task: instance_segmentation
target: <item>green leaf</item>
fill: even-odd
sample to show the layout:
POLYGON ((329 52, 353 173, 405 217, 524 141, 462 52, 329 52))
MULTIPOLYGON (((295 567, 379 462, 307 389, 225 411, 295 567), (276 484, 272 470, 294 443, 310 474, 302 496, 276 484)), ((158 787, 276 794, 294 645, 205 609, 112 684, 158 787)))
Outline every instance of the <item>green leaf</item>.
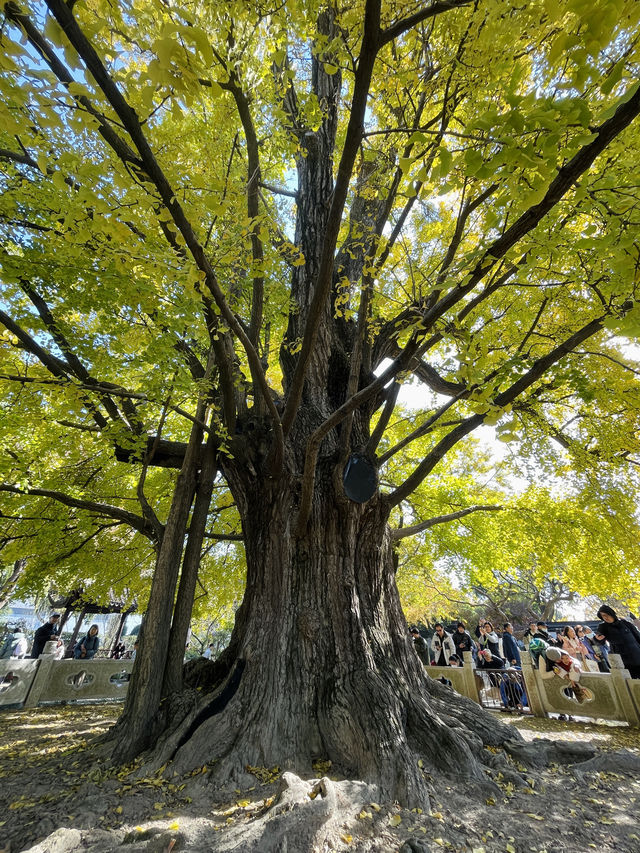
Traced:
POLYGON ((166 37, 157 40, 153 43, 152 48, 153 52, 157 55, 161 67, 165 68, 169 66, 174 53, 179 49, 179 44, 174 38, 166 37))
POLYGON ((600 84, 600 88, 603 94, 608 95, 620 80, 626 64, 626 57, 617 62, 609 73, 600 84))

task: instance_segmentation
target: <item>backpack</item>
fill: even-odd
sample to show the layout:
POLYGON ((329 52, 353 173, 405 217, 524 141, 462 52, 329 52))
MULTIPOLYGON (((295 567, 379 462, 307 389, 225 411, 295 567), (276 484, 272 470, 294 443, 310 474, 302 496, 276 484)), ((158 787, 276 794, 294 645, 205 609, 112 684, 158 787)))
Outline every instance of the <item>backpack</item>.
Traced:
POLYGON ((530 641, 529 646, 529 652, 544 652, 550 645, 540 638, 533 637, 530 641))

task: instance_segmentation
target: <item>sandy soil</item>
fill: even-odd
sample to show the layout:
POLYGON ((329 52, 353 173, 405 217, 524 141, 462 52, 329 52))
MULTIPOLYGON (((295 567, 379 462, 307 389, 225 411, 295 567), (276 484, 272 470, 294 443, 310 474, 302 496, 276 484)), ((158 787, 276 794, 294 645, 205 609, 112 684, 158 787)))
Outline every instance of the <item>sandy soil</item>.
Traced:
MULTIPOLYGON (((271 829, 256 837, 257 827, 270 818, 282 784, 279 768, 253 768, 253 783, 244 790, 215 790, 206 783, 206 768, 187 778, 134 778, 134 774, 108 768, 96 761, 91 741, 110 726, 119 713, 119 705, 51 707, 0 712, 0 853, 14 853, 33 849, 33 853, 70 853, 77 850, 165 853, 188 851, 266 850, 271 829)), ((616 756, 610 772, 580 771, 580 764, 554 764, 533 770, 496 750, 486 755, 493 768, 484 784, 472 784, 452 778, 432 778, 431 815, 403 809, 398 804, 339 799, 339 822, 313 842, 302 841, 294 826, 283 849, 291 853, 354 851, 361 853, 432 853, 439 850, 463 853, 586 853, 590 850, 640 853, 640 774, 619 767, 616 756)), ((601 755, 624 749, 627 757, 640 757, 640 732, 628 728, 518 716, 506 718, 529 741, 540 738, 567 743, 592 743, 601 755)), ((339 774, 327 763, 316 766, 317 775, 340 780, 339 774)))

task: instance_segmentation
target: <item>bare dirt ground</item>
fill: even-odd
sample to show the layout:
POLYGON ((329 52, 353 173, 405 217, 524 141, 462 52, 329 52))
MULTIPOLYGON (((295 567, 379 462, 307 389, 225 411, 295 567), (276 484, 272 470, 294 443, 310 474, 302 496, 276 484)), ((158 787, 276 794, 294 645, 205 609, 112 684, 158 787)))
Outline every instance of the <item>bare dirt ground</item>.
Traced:
POLYGON ((345 781, 327 762, 314 767, 321 784, 280 773, 279 768, 249 768, 252 783, 243 790, 216 790, 206 783, 206 767, 187 778, 135 778, 135 772, 110 769, 96 761, 92 741, 116 720, 120 705, 50 707, 0 712, 0 853, 68 853, 72 851, 174 853, 182 850, 248 853, 323 853, 348 851, 362 853, 587 853, 591 850, 640 853, 640 732, 624 727, 519 717, 506 718, 529 743, 539 738, 531 754, 508 755, 501 750, 487 751, 487 762, 493 765, 484 784, 471 783, 451 777, 432 778, 431 814, 375 801, 375 791, 362 783, 345 781), (521 760, 541 757, 546 745, 552 750, 542 767, 521 760), (588 761, 589 745, 595 747, 595 757, 588 761))

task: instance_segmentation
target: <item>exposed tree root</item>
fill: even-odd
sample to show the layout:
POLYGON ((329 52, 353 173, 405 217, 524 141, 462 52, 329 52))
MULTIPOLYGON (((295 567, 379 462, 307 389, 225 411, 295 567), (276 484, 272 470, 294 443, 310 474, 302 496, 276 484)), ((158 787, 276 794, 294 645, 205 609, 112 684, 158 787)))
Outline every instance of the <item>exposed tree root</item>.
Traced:
POLYGON ((256 694, 256 683, 243 677, 244 661, 235 664, 225 682, 200 702, 181 706, 170 727, 147 754, 139 774, 150 774, 169 762, 167 772, 182 775, 209 764, 209 780, 223 787, 246 784, 246 766, 279 767, 310 777, 313 759, 330 759, 341 774, 377 786, 382 798, 429 811, 430 781, 434 775, 449 774, 475 782, 487 781, 483 766, 487 756, 484 746, 496 746, 514 737, 514 730, 455 692, 426 677, 421 690, 412 690, 394 674, 394 684, 389 683, 390 674, 376 672, 354 673, 330 684, 311 715, 291 714, 292 700, 280 691, 274 701, 256 694), (299 727, 301 717, 306 725, 299 727))
POLYGON ((574 774, 579 777, 583 777, 587 775, 599 772, 623 774, 633 774, 637 777, 640 777, 640 756, 628 750, 620 750, 615 752, 601 753, 596 754, 593 758, 575 765, 572 769, 574 774))
POLYGON ((555 741, 543 739, 535 739, 530 742, 507 740, 504 745, 507 752, 516 760, 529 767, 544 767, 552 763, 561 764, 571 764, 588 761, 596 755, 596 747, 591 743, 555 741))
POLYGON ((375 786, 353 781, 334 782, 326 777, 308 782, 289 772, 284 772, 280 792, 274 805, 267 813, 250 824, 228 831, 217 847, 218 853, 231 853, 235 851, 269 853, 281 853, 285 850, 296 851, 308 851, 314 849, 332 849, 343 833, 343 823, 379 799, 379 791, 375 786))

